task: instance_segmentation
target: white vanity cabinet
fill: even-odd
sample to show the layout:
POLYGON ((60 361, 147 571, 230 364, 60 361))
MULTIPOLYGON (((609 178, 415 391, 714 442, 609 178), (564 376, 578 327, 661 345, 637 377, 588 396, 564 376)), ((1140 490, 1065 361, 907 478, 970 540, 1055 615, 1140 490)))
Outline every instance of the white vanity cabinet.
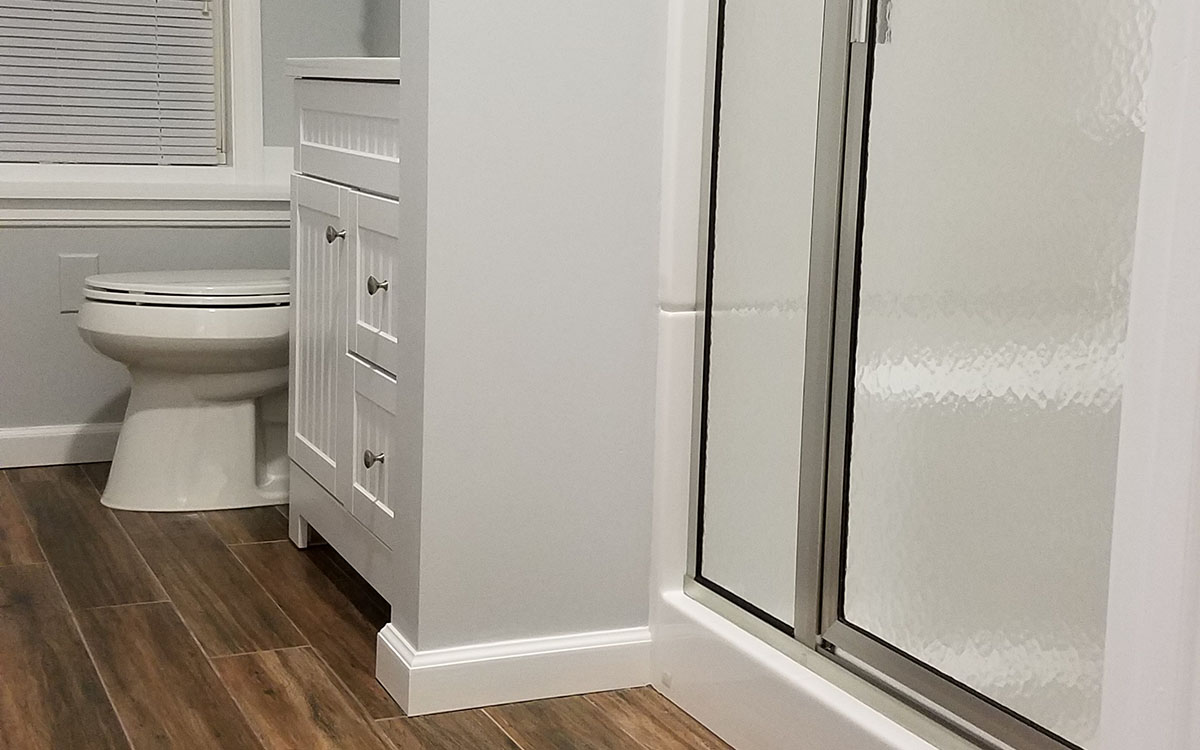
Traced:
POLYGON ((291 520, 294 541, 307 545, 310 524, 390 600, 392 594, 387 574, 392 549, 398 544, 397 511, 413 462, 403 451, 420 440, 411 434, 420 424, 406 425, 400 405, 414 400, 404 394, 421 384, 403 380, 406 350, 420 345, 422 265, 416 242, 406 248, 401 229, 398 77, 390 80, 386 63, 370 61, 369 78, 350 68, 346 80, 300 77, 297 81, 297 137, 292 185, 292 318, 289 453, 292 463, 291 520))

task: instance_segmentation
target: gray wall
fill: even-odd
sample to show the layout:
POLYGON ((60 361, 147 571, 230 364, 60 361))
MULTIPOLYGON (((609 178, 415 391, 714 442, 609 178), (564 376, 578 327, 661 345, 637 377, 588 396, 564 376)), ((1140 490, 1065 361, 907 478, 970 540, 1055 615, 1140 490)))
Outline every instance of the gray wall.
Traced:
POLYGON ((286 268, 288 263, 288 230, 284 228, 231 229, 221 228, 0 228, 0 428, 113 422, 122 420, 129 380, 124 367, 95 353, 81 340, 76 329, 77 315, 59 313, 59 253, 97 253, 101 272, 168 269, 233 268, 286 268))
POLYGON ((267 146, 292 146, 293 112, 293 87, 286 71, 286 58, 295 57, 394 57, 399 55, 400 0, 261 0, 262 54, 264 121, 264 141, 267 146))

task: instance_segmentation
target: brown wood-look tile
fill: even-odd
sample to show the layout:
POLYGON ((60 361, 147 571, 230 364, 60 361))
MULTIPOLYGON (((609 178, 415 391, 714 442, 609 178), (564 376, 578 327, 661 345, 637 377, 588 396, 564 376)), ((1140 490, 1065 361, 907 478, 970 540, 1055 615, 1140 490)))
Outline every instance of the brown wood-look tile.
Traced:
POLYGON ((298 626, 312 645, 362 704, 371 718, 388 718, 401 715, 401 710, 374 677, 376 636, 379 628, 371 622, 305 552, 297 549, 288 542, 236 546, 231 548, 298 626))
POLYGON ((114 703, 135 748, 161 748, 185 750, 236 750, 262 747, 229 694, 171 604, 161 603, 144 605, 93 609, 78 613, 79 623, 114 703))
POLYGON ((84 464, 80 467, 84 473, 89 479, 99 492, 103 493, 107 483, 111 467, 111 462, 103 462, 101 463, 94 463, 84 464))
POLYGON ((75 467, 55 467, 63 471, 45 471, 38 473, 50 479, 28 479, 29 474, 11 476, 17 497, 31 522, 35 534, 71 606, 79 608, 160 601, 166 598, 165 593, 110 511, 101 505, 98 493, 78 470, 71 472, 66 470, 75 467))
POLYGON ((25 750, 68 748, 129 748, 129 744, 52 574, 45 564, 0 567, 0 746, 25 750))
POLYGON ((201 514, 226 544, 237 544, 276 541, 284 541, 288 539, 288 519, 275 510, 275 506, 206 512, 201 514))
POLYGON ((342 748, 390 750, 372 721, 366 717, 311 648, 300 648, 213 659, 216 670, 256 730, 268 750, 290 750, 294 748, 309 750, 337 750, 342 748))
POLYGON ((32 530, 18 502, 13 488, 5 472, 0 472, 0 566, 29 564, 45 561, 32 530))
POLYGON ((587 699, 614 721, 629 735, 647 748, 667 750, 690 750, 696 748, 707 750, 732 750, 727 744, 652 688, 645 687, 587 695, 587 699))
POLYGON ((41 481, 55 482, 77 490, 89 496, 96 491, 95 485, 88 477, 81 465, 56 465, 52 466, 40 466, 11 469, 5 470, 13 484, 41 481))
POLYGON ((118 511, 116 515, 158 578, 182 616, 209 655, 216 656, 304 645, 306 640, 264 589, 237 559, 200 515, 179 513, 146 513, 118 511))
POLYGON ((641 745, 621 729, 620 725, 582 695, 492 707, 484 709, 518 745, 526 750, 644 750, 641 745))
POLYGON ((409 718, 399 718, 380 721, 380 726, 397 750, 462 750, 468 748, 477 748, 491 750, 522 750, 485 712, 477 709, 409 718))

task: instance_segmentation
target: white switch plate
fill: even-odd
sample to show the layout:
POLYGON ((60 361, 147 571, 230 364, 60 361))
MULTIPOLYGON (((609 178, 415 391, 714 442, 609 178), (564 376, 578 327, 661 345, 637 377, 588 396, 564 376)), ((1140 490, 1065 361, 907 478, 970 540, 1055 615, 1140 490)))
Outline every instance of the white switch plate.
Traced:
POLYGON ((98 254, 59 254, 59 281, 60 313, 71 313, 78 312, 84 300, 84 282, 86 277, 99 273, 98 254))

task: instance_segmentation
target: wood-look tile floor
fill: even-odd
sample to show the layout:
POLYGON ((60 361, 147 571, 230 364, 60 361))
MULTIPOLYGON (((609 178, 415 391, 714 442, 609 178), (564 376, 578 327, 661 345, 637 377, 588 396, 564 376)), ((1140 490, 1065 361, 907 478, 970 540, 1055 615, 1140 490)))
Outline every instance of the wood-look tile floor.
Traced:
POLYGON ((298 550, 287 539, 287 521, 277 508, 185 514, 154 514, 111 511, 100 504, 107 464, 0 470, 0 748, 16 750, 111 748, 202 750, 279 749, 449 750, 496 749, 543 750, 725 748, 729 747, 649 687, 412 718, 407 718, 373 677, 375 634, 388 619, 387 604, 328 547, 298 550))

